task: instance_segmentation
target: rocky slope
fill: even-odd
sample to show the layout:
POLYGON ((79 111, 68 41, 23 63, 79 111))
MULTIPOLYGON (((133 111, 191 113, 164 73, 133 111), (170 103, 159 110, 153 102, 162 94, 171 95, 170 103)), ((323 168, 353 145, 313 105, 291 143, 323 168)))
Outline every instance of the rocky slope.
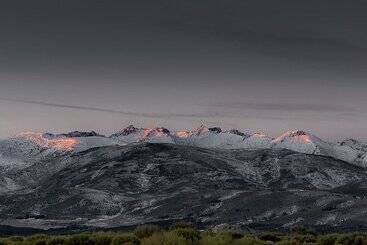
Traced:
POLYGON ((94 148, 84 151, 63 154, 19 168, 6 171, 1 178, 17 188, 2 193, 0 199, 0 225, 41 228, 78 226, 99 227, 112 227, 136 225, 144 223, 169 222, 180 220, 188 220, 206 227, 228 224, 253 227, 284 228, 299 225, 360 228, 367 225, 367 218, 365 210, 367 203, 366 185, 367 174, 364 169, 331 157, 301 153, 284 149, 234 150, 226 149, 206 149, 193 146, 156 143, 142 143, 123 146, 114 145, 94 148))

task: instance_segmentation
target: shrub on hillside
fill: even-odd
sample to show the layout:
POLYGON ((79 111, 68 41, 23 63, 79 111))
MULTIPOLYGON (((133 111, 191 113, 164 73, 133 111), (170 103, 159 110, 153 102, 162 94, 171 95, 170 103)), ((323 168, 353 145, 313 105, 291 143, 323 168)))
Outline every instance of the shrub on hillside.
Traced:
POLYGON ((191 245, 191 243, 186 240, 182 237, 179 236, 173 232, 163 232, 159 233, 155 233, 151 236, 143 239, 141 243, 141 245, 191 245))
POLYGON ((141 239, 142 238, 150 237, 151 236, 155 233, 160 232, 161 230, 158 226, 152 225, 144 225, 136 228, 134 232, 135 236, 141 239))
POLYGON ((281 239, 280 234, 272 233, 263 233, 265 234, 261 234, 259 237, 260 240, 265 241, 278 242, 282 240, 282 237, 281 239))
POLYGON ((53 237, 47 241, 47 245, 62 245, 66 244, 66 238, 62 237, 53 237))
POLYGON ((259 239, 255 237, 251 236, 246 236, 242 238, 234 241, 230 244, 237 245, 263 245, 267 244, 266 242, 259 239))
POLYGON ((193 244, 198 242, 200 239, 200 234, 197 230, 190 228, 179 228, 172 231, 172 232, 178 236, 183 238, 187 241, 193 244))
POLYGON ((188 228, 195 229, 195 227, 192 223, 186 222, 179 222, 175 224, 174 225, 172 228, 174 229, 183 228, 188 228))
POLYGON ((92 239, 91 240, 91 235, 85 234, 78 234, 80 235, 75 235, 71 236, 67 239, 66 239, 64 244, 69 245, 94 245, 94 243, 92 239))
POLYGON ((140 244, 140 240, 135 236, 131 235, 116 235, 118 236, 114 236, 112 240, 111 245, 138 245, 140 244))
POLYGON ((7 239, 7 240, 11 242, 23 242, 25 240, 24 237, 18 236, 14 236, 7 239))
POLYGON ((366 245, 367 243, 367 238, 366 234, 362 234, 353 233, 349 234, 341 234, 337 235, 337 238, 335 242, 337 244, 356 245, 366 245))
POLYGON ((94 235, 93 236, 92 238, 95 245, 110 245, 112 241, 113 237, 113 235, 109 234, 102 233, 98 233, 94 235))
POLYGON ((317 244, 324 245, 334 245, 335 243, 338 238, 338 234, 328 234, 330 235, 326 235, 318 237, 317 242, 317 244))
POLYGON ((208 233, 210 232, 203 234, 201 239, 199 242, 200 245, 227 245, 232 244, 233 240, 232 234, 224 232, 220 233, 208 233))
POLYGON ((303 227, 293 227, 291 230, 291 232, 296 234, 303 235, 312 235, 316 236, 317 234, 314 230, 309 228, 303 227))

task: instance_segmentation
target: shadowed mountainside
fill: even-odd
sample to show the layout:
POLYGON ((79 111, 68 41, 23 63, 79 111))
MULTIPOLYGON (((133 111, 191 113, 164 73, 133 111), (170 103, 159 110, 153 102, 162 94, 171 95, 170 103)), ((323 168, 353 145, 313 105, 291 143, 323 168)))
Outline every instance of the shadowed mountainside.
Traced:
POLYGON ((304 154, 282 149, 244 150, 219 150, 169 144, 142 143, 123 146, 110 146, 95 148, 69 155, 64 155, 17 170, 7 172, 5 178, 16 180, 23 188, 3 194, 0 200, 1 225, 7 225, 40 228, 66 227, 72 225, 94 227, 111 227, 126 226, 175 220, 188 220, 206 227, 210 227, 223 224, 277 228, 298 225, 315 226, 319 225, 346 227, 365 226, 367 218, 365 211, 367 200, 363 183, 367 180, 367 175, 363 169, 330 157, 304 154))

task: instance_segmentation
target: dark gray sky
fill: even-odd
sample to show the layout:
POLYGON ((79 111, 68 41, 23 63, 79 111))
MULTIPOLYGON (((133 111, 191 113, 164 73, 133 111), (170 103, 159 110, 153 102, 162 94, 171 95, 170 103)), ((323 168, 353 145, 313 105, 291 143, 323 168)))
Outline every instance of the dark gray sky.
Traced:
POLYGON ((93 129, 107 134, 131 123, 141 126, 164 126, 175 129, 194 127, 202 123, 230 128, 261 130, 272 135, 276 135, 287 129, 299 128, 309 130, 322 137, 334 139, 349 136, 367 140, 367 1, 363 0, 156 0, 109 1, 105 0, 48 0, 43 1, 5 0, 0 5, 0 138, 26 130, 49 131, 57 132, 75 129, 93 129))

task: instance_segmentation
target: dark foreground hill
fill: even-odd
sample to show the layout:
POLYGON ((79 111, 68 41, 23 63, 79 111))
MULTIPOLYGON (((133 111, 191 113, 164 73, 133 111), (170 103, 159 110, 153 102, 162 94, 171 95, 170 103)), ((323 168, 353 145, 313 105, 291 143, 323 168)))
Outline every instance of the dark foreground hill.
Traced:
POLYGON ((0 197, 0 209, 1 225, 47 229, 54 228, 64 229, 68 227, 87 227, 94 228, 129 227, 147 223, 170 223, 180 221, 189 221, 203 227, 224 227, 229 225, 243 228, 262 229, 286 229, 297 226, 326 227, 343 230, 364 229, 367 225, 367 175, 365 170, 334 158, 293 152, 288 150, 270 149, 250 151, 246 150, 212 150, 180 145, 143 143, 135 145, 101 147, 70 155, 58 156, 50 160, 33 164, 25 168, 7 172, 3 178, 17 179, 25 188, 12 192, 3 193, 0 197))

